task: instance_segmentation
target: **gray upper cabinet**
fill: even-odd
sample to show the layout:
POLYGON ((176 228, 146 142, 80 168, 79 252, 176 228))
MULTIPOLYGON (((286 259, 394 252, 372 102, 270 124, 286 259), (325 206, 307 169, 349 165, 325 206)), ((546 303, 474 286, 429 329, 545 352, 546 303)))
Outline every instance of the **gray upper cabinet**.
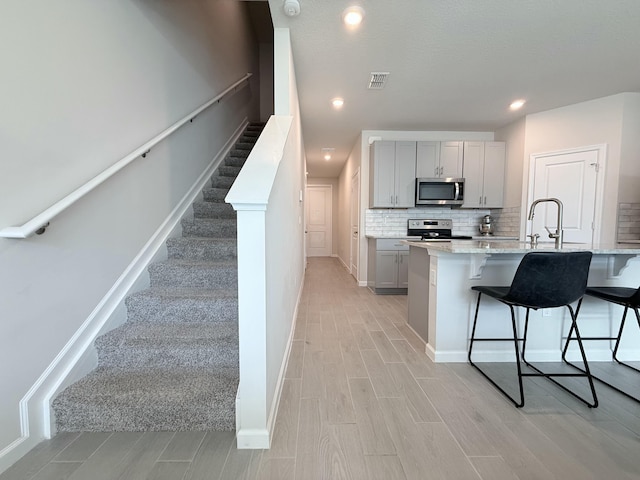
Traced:
POLYGON ((458 178, 462 177, 463 167, 463 142, 459 141, 417 141, 416 164, 416 176, 419 178, 444 178, 449 177, 454 178, 458 178))
POLYGON ((416 142, 410 141, 378 141, 371 144, 370 157, 370 208, 409 208, 415 206, 416 150, 416 142))
POLYGON ((500 208, 504 206, 504 187, 506 151, 505 142, 481 142, 469 141, 464 143, 464 159, 463 172, 465 180, 465 187, 463 208, 500 208))

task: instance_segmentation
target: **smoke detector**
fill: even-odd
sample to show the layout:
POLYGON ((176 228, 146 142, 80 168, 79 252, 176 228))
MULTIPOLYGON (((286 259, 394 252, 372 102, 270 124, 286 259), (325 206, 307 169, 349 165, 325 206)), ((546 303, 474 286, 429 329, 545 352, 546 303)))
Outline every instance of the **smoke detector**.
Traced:
POLYGON ((290 17, 294 17, 300 14, 300 5, 298 0, 285 0, 284 3, 283 7, 284 11, 285 14, 290 17))

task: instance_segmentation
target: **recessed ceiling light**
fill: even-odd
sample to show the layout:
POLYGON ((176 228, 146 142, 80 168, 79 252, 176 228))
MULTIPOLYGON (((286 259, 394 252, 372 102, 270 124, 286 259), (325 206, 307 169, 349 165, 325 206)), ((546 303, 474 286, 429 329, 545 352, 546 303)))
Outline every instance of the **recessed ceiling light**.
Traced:
POLYGON ((323 156, 324 160, 328 161, 332 159, 332 153, 333 153, 335 149, 333 148, 322 148, 323 156))
POLYGON ((523 107, 526 102, 524 99, 514 100, 510 105, 510 109, 513 110, 517 110, 523 107))
POLYGON ((334 108, 338 109, 342 108, 344 104, 344 100, 341 98, 337 97, 331 100, 331 101, 334 108))
POLYGON ((364 15, 364 11, 361 7, 357 6, 351 6, 344 10, 342 17, 344 22, 346 26, 354 27, 358 25, 362 22, 364 15))

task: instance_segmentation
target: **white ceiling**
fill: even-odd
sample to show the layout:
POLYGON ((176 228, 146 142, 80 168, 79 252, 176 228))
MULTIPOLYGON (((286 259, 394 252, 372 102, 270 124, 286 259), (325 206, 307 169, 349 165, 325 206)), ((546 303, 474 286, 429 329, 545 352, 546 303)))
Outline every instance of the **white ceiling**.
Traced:
POLYGON ((621 92, 640 91, 640 0, 299 0, 301 12, 297 17, 284 16, 283 0, 269 0, 274 27, 290 28, 297 80, 308 173, 313 177, 337 177, 361 130, 468 130, 491 131, 506 125, 525 115, 621 92), (347 30, 341 22, 341 15, 346 6, 361 5, 367 13, 358 31, 347 30), (391 72, 384 90, 367 90, 369 75, 374 71, 391 72), (525 107, 517 113, 508 109, 509 102, 520 97, 527 99, 525 107), (329 100, 338 96, 345 98, 344 109, 335 112, 329 100), (324 161, 321 148, 335 148, 333 161, 324 161))

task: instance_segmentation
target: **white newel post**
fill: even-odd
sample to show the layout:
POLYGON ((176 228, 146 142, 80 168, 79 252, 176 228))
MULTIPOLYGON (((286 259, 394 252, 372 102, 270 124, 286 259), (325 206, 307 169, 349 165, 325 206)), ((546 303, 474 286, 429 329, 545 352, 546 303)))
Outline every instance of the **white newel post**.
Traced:
POLYGON ((239 337, 241 338, 239 354, 240 382, 236 403, 237 448, 270 448, 269 433, 267 428, 268 414, 266 400, 267 396, 266 315, 267 310, 266 297, 266 246, 265 223, 266 204, 241 205, 233 204, 237 211, 239 320, 239 337))

